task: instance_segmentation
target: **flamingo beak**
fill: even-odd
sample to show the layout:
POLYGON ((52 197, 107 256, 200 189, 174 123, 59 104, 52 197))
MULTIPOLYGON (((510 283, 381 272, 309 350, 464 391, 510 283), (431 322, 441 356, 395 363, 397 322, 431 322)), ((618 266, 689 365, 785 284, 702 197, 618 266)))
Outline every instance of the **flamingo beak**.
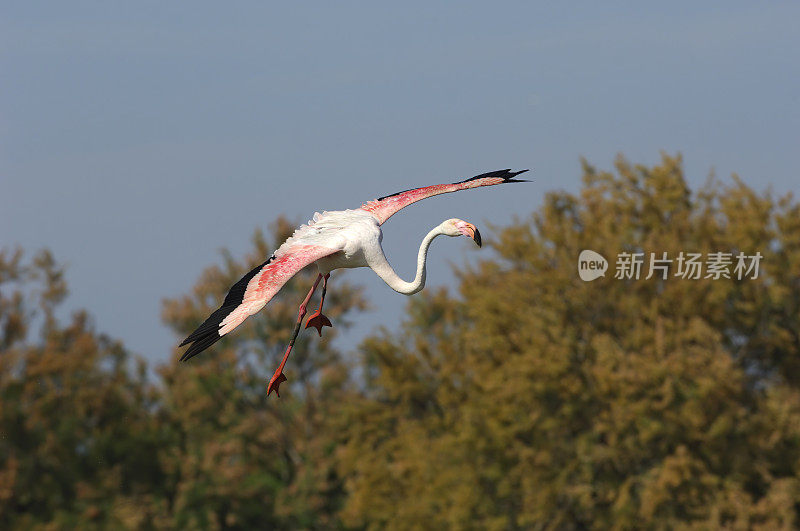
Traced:
POLYGON ((470 223, 466 223, 466 235, 472 238, 479 247, 483 246, 482 245, 481 235, 476 226, 470 223))

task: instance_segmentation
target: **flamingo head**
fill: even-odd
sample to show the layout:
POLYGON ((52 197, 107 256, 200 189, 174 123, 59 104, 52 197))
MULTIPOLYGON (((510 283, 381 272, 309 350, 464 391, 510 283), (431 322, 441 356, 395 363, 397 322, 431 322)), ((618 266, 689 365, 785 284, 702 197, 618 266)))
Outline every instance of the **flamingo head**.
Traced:
POLYGON ((482 245, 481 236, 476 226, 463 220, 456 218, 452 218, 442 223, 443 233, 448 236, 455 237, 463 235, 473 239, 479 247, 482 245))

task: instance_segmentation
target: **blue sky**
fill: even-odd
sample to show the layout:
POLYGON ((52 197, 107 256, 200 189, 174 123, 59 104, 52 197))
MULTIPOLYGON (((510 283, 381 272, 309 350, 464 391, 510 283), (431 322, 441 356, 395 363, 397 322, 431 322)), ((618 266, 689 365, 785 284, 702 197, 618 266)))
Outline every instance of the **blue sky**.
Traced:
MULTIPOLYGON (((415 186, 452 181, 497 168, 532 168, 533 184, 482 189, 431 199, 396 215, 385 227, 384 249, 401 276, 411 278, 419 239, 443 218, 460 217, 478 224, 504 224, 535 209, 548 189, 578 190, 580 179, 579 156, 607 169, 619 151, 635 162, 657 163, 660 151, 683 153, 691 183, 700 184, 712 168, 722 178, 736 171, 748 184, 781 192, 798 189, 795 153, 800 145, 800 38, 794 26, 800 18, 800 3, 639 3, 329 3, 108 2, 18 3, 0 8, 0 246, 49 247, 68 267, 69 307, 88 307, 100 327, 152 361, 167 361, 175 338, 159 322, 161 299, 186 293, 204 267, 220 260, 218 250, 226 246, 238 257, 248 250, 250 234, 282 214, 303 222, 316 210, 356 207, 365 200, 415 186)), ((375 308, 341 343, 350 348, 378 324, 395 325, 406 302, 367 270, 346 273, 348 279, 365 285, 375 308)), ((480 256, 463 240, 446 240, 432 247, 428 286, 451 285, 451 267, 480 256)))

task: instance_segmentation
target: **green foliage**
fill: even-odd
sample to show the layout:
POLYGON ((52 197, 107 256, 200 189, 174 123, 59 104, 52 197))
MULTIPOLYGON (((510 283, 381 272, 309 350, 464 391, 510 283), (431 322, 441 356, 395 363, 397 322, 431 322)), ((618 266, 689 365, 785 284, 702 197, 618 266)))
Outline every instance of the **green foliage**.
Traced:
MULTIPOLYGON (((201 357, 188 363, 174 362, 162 368, 163 388, 162 422, 172 441, 171 450, 163 455, 163 465, 171 479, 173 523, 179 528, 293 528, 331 526, 341 495, 341 486, 333 471, 333 453, 325 421, 344 394, 347 370, 328 340, 347 325, 347 313, 365 307, 359 291, 340 277, 332 280, 325 310, 337 327, 325 329, 325 337, 318 342, 308 330, 293 351, 282 398, 266 400, 266 384, 282 355, 297 317, 297 307, 316 277, 316 269, 308 268, 294 277, 255 319, 251 319, 201 357)), ((291 234, 293 226, 281 218, 273 227, 274 238, 268 242, 258 230, 253 239, 254 252, 240 264, 226 253, 224 267, 207 268, 191 294, 165 303, 164 320, 183 338, 213 311, 228 288, 257 264, 291 234)))
POLYGON ((680 527, 789 528, 797 526, 800 454, 800 395, 798 391, 800 268, 798 205, 789 197, 776 201, 745 186, 737 177, 728 188, 712 180, 694 195, 683 178, 680 159, 665 156, 660 166, 648 168, 617 161, 617 176, 585 165, 584 185, 579 195, 554 191, 532 218, 503 229, 493 247, 497 255, 461 275, 460 298, 438 293, 414 299, 402 332, 365 341, 363 348, 368 390, 358 403, 348 404, 346 424, 353 427, 341 451, 340 472, 347 480, 348 494, 342 514, 348 524, 379 528, 603 528, 680 527), (621 251, 714 252, 761 252, 764 256, 758 280, 613 279, 613 262, 606 278, 585 284, 575 273, 580 250, 593 249, 610 258, 621 251))
MULTIPOLYGON (((580 193, 551 192, 533 216, 498 230, 485 259, 460 273, 459 294, 430 289, 410 299, 407 317, 397 329, 377 331, 363 342, 353 368, 328 342, 365 303, 359 290, 334 273, 325 310, 337 326, 321 340, 304 331, 287 368, 284 398, 265 399, 265 385, 283 352, 299 303, 316 275, 310 268, 291 280, 263 312, 190 363, 177 363, 177 348, 149 382, 145 364, 132 358, 121 344, 95 331, 86 313, 77 312, 63 325, 54 311, 67 294, 61 269, 46 251, 27 261, 22 251, 0 251, 0 528, 252 529, 256 528, 483 529, 683 528, 790 529, 800 525, 800 213, 796 200, 754 191, 735 176, 727 186, 711 178, 698 192, 688 189, 679 158, 665 156, 657 167, 633 166, 620 157, 614 174, 585 165, 580 193), (614 258, 620 252, 726 252, 764 255, 758 279, 614 279, 614 258), (582 249, 593 249, 612 260, 605 278, 583 283, 575 270, 582 249)), ((281 218, 267 236, 255 232, 252 252, 240 261, 225 253, 222 265, 208 268, 188 295, 164 302, 163 320, 182 339, 215 308, 231 284, 271 252, 293 227, 281 218)))
POLYGON ((127 355, 119 343, 95 332, 84 312, 76 312, 67 325, 59 325, 54 316, 54 307, 67 294, 61 272, 48 252, 38 253, 30 263, 25 263, 21 251, 0 254, 0 322, 2 326, 0 362, 0 528, 29 528, 47 522, 58 528, 91 527, 124 524, 127 515, 136 512, 143 521, 160 502, 163 473, 150 459, 165 442, 150 420, 156 391, 145 382, 145 366, 140 363, 131 371, 127 355), (41 322, 41 332, 33 335, 29 329, 35 322, 41 322))
MULTIPOLYGON (((359 290, 340 278, 332 281, 326 312, 338 326, 318 342, 309 331, 294 350, 281 401, 266 400, 265 385, 283 351, 297 315, 297 307, 317 274, 306 269, 289 282, 259 318, 251 320, 209 352, 188 363, 178 363, 178 349, 169 355, 171 362, 159 368, 161 385, 149 384, 142 361, 131 371, 131 358, 120 344, 94 331, 85 313, 78 312, 68 326, 61 326, 54 317, 55 307, 66 293, 61 271, 46 252, 26 264, 20 251, 0 253, 0 346, 0 529, 51 526, 57 528, 105 528, 226 529, 333 527, 343 491, 336 475, 328 419, 345 394, 348 371, 337 352, 330 347, 330 338, 348 325, 348 313, 366 307, 359 290), (29 339, 29 328, 41 321, 41 337, 29 339)), ((289 235, 292 226, 282 218, 274 225, 272 242, 257 230, 253 239, 253 252, 240 263, 225 252, 223 266, 207 268, 190 295, 164 302, 164 321, 183 338, 211 312, 230 286, 289 235)))

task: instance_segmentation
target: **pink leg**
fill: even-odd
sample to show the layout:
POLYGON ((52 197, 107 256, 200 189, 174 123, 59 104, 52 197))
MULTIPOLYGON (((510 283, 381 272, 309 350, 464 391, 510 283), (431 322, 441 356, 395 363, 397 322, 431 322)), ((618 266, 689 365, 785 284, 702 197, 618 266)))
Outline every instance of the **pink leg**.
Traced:
POLYGON ((326 274, 324 278, 321 298, 318 310, 312 315, 311 315, 306 323, 305 328, 313 327, 317 329, 320 337, 322 328, 324 326, 332 327, 330 320, 326 316, 321 313, 323 307, 327 286, 327 282, 330 274, 326 274))
POLYGON ((268 385, 268 397, 274 389, 279 398, 279 385, 287 379, 283 373, 283 369, 289 356, 299 331, 301 323, 306 314, 306 307, 314 293, 322 277, 320 273, 299 308, 298 319, 293 334, 280 365, 276 370, 268 385))

